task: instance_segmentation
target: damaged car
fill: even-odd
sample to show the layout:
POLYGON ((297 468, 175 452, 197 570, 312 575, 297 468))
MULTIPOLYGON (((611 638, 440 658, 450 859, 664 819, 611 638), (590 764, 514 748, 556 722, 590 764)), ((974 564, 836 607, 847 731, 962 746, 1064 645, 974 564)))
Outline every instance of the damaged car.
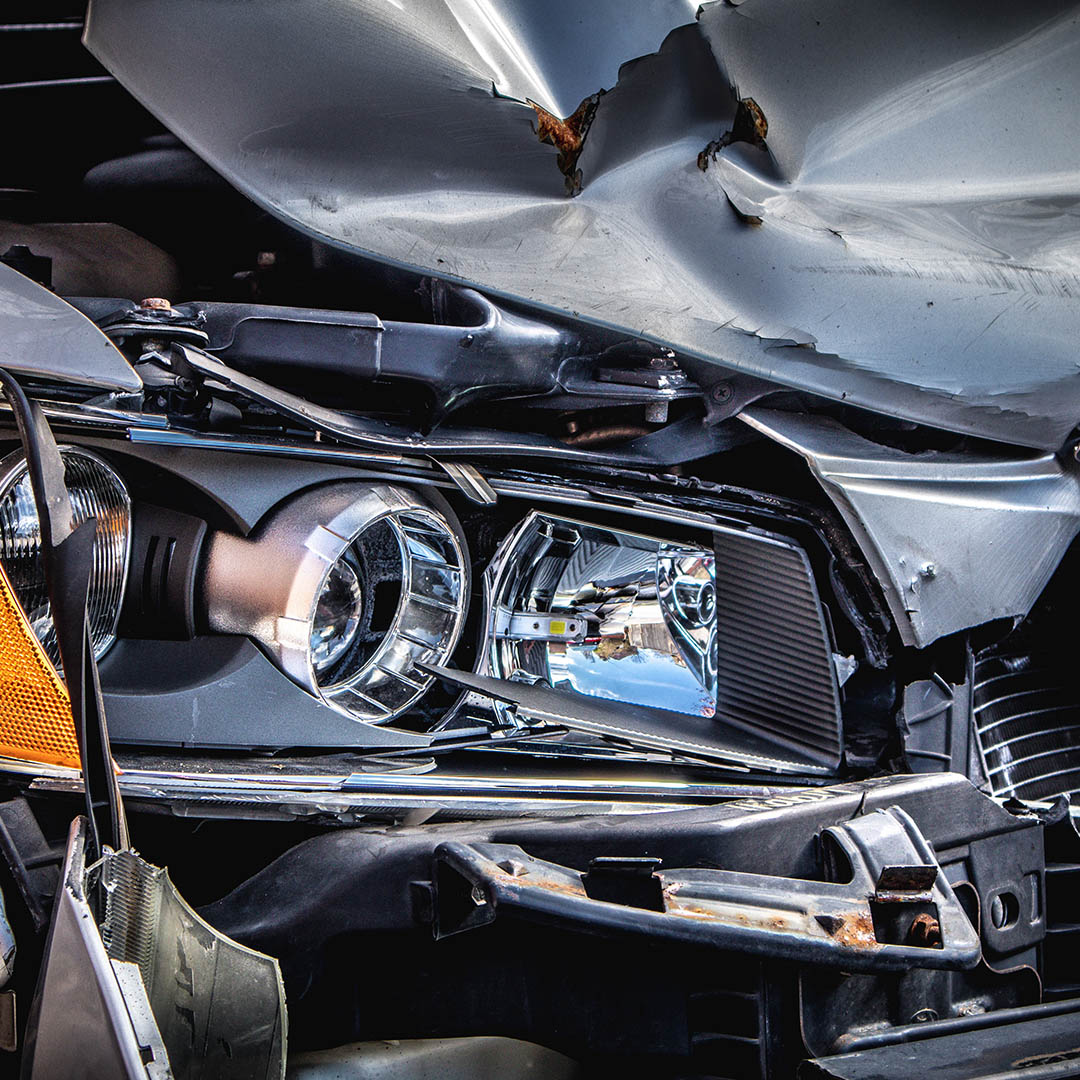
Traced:
POLYGON ((705 4, 508 0, 18 0, 2 14, 0 203, 0 1059, 13 1076, 155 1080, 478 1077, 790 1080, 1080 1075, 1080 691, 1073 645, 1080 570, 1080 7, 1060 2, 718 0, 705 4))

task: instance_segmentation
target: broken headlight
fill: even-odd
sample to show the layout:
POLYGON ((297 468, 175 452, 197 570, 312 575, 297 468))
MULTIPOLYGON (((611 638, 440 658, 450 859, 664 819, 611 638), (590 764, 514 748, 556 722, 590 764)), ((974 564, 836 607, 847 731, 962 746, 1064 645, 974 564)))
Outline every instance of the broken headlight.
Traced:
POLYGON ((691 544, 673 544, 647 536, 534 513, 515 532, 491 572, 492 608, 489 649, 493 673, 501 677, 543 681, 553 688, 703 717, 716 714, 718 658, 715 556, 711 549, 691 544))
MULTIPOLYGON (((97 520, 87 606, 87 615, 95 656, 100 659, 115 641, 116 627, 125 591, 131 532, 131 505, 125 486, 113 470, 94 453, 66 446, 61 449, 75 526, 92 517, 97 520)), ((38 640, 55 667, 60 663, 43 561, 41 532, 25 458, 20 451, 0 464, 0 559, 38 640)))
POLYGON ((205 577, 209 622, 213 630, 253 637, 292 680, 337 710, 364 721, 378 723, 392 720, 410 707, 430 686, 432 679, 415 665, 444 663, 459 638, 468 596, 468 566, 461 531, 444 509, 401 487, 345 482, 307 490, 270 514, 247 538, 219 532, 211 541, 205 577))

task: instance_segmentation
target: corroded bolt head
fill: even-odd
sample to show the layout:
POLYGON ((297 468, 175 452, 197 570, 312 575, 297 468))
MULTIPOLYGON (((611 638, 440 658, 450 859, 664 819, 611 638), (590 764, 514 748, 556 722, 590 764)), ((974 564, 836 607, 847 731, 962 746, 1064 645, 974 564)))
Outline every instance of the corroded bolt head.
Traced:
POLYGON ((147 310, 151 310, 172 311, 172 306, 169 300, 159 297, 150 297, 140 301, 140 308, 147 310))
POLYGON ((931 914, 925 912, 916 916, 911 925, 907 935, 907 944, 919 947, 940 947, 942 943, 941 929, 939 921, 931 914))

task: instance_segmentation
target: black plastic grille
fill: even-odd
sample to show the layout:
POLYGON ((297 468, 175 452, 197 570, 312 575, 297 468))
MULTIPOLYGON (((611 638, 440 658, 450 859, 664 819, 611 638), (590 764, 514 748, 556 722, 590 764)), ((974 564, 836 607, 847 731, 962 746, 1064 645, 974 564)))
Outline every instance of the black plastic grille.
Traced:
POLYGON ((995 794, 1028 799, 1046 799, 1063 793, 1075 801, 1080 791, 1080 688, 1068 679, 1069 667, 1056 655, 1039 653, 1021 655, 985 654, 977 659, 974 672, 973 706, 976 735, 989 781, 995 794))
POLYGON ((842 751, 839 694, 829 637, 807 554, 792 542, 756 534, 731 532, 716 535, 716 580, 719 621, 719 685, 717 718, 765 736, 801 753, 813 762, 831 766, 839 764, 842 751))

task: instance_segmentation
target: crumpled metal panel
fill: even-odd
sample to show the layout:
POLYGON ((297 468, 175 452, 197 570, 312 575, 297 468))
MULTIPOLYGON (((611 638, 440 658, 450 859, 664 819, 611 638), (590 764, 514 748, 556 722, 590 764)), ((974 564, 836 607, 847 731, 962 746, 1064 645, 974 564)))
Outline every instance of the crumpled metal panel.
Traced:
POLYGON ((167 1059, 154 1058, 149 1042, 142 1042, 123 987, 103 945, 87 894, 85 878, 86 832, 85 818, 72 821, 63 871, 46 948, 45 962, 28 1023, 23 1075, 32 1080, 50 1080, 55 1077, 114 1077, 118 1080, 159 1080, 170 1075, 167 1059))
POLYGON ((119 392, 139 392, 142 388, 142 379, 107 337, 85 316, 52 292, 0 262, 0 366, 15 374, 61 381, 119 392))
POLYGON ((1080 377, 1076 363, 1077 232, 1080 173, 1073 151, 1080 138, 1080 25, 1075 9, 1050 0, 864 5, 855 0, 761 0, 705 5, 696 21, 692 4, 530 4, 520 0, 304 0, 239 4, 217 0, 92 0, 86 43, 119 80, 211 164, 273 213, 333 243, 671 345, 681 352, 776 382, 937 426, 1046 449, 1059 447, 1080 417, 1080 377), (590 123, 561 124, 587 95, 602 91, 590 123), (760 105, 753 131, 735 120, 742 97, 760 105))
POLYGON ((1080 473, 1051 454, 1005 457, 930 451, 914 454, 873 443, 831 419, 750 406, 741 416, 750 426, 802 455, 845 519, 880 582, 904 643, 921 647, 945 635, 993 620, 1026 616, 1080 528, 1080 473))

